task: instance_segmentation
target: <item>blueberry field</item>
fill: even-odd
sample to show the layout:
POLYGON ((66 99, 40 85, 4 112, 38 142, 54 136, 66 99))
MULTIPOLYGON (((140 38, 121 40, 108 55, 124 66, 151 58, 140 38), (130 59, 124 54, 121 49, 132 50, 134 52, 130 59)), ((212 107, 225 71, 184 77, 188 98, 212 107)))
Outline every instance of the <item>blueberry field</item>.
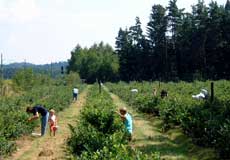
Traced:
POLYGON ((216 149, 220 158, 229 158, 229 151, 230 147, 228 142, 230 130, 230 85, 229 81, 222 80, 214 82, 214 98, 211 102, 210 95, 210 81, 204 82, 196 81, 192 83, 181 82, 177 83, 170 82, 166 83, 152 82, 154 83, 146 82, 141 83, 135 82, 127 83, 121 82, 114 84, 110 83, 106 84, 110 90, 112 92, 120 96, 125 101, 132 106, 135 110, 159 117, 163 120, 162 131, 166 132, 171 128, 178 126, 182 128, 184 133, 190 137, 195 144, 205 147, 212 147, 216 149), (209 90, 209 97, 204 100, 193 99, 192 95, 199 93, 202 88, 209 90), (162 99, 160 96, 160 91, 164 89, 168 91, 168 96, 162 99), (153 96, 153 88, 157 89, 157 95, 153 96), (137 89, 139 93, 131 93, 131 89, 137 89))
MULTIPOLYGON (((171 146, 167 150, 167 145, 163 147, 168 151, 173 150, 175 151, 170 159, 170 154, 164 153, 165 151, 160 149, 160 145, 152 149, 138 146, 138 141, 143 139, 147 143, 155 138, 153 137, 142 137, 139 133, 144 132, 146 127, 144 123, 153 123, 161 122, 158 124, 159 130, 158 135, 154 136, 164 141, 163 135, 174 132, 173 128, 179 128, 182 134, 189 138, 192 145, 198 146, 200 151, 211 148, 209 159, 215 154, 216 159, 229 159, 229 144, 228 142, 230 130, 230 110, 229 106, 230 100, 230 95, 229 93, 230 85, 229 81, 223 80, 219 81, 214 81, 214 97, 211 101, 211 81, 202 82, 200 81, 195 81, 191 83, 185 82, 173 83, 175 82, 133 82, 127 83, 123 82, 102 84, 100 93, 98 84, 90 85, 79 85, 80 96, 84 90, 86 96, 83 104, 81 96, 75 103, 72 99, 72 86, 58 85, 40 86, 21 93, 15 96, 1 97, 0 120, 0 153, 1 157, 10 157, 12 153, 18 152, 16 143, 17 139, 25 135, 30 136, 34 129, 39 127, 39 122, 28 123, 27 120, 29 116, 25 111, 26 107, 36 104, 43 104, 48 109, 54 108, 60 116, 71 106, 73 111, 76 109, 71 105, 79 104, 75 106, 81 111, 71 118, 74 123, 70 124, 67 119, 63 119, 62 125, 66 127, 69 133, 67 137, 64 141, 66 158, 84 160, 90 159, 94 160, 105 159, 150 160, 171 159, 176 155, 187 154, 187 151, 182 153, 175 147, 171 146), (133 112, 134 126, 134 138, 132 142, 128 141, 123 122, 116 112, 123 104, 115 103, 114 98, 111 94, 118 96, 127 106, 133 112), (203 89, 208 90, 208 97, 205 99, 195 99, 191 96, 199 93, 203 89), (143 127, 139 123, 138 118, 141 114, 145 115, 143 119, 143 127), (162 99, 160 94, 161 90, 167 91, 168 95, 162 99)), ((196 153, 189 152, 185 157, 191 156, 196 153)), ((50 139, 48 134, 44 139, 50 139)), ((56 135, 66 134, 61 132, 56 135)), ((187 142, 187 138, 183 139, 187 142)))
POLYGON ((19 96, 3 97, 0 98, 1 103, 0 108, 0 140, 1 138, 0 145, 0 155, 7 155, 13 152, 16 148, 14 140, 20 136, 29 134, 33 131, 34 127, 38 126, 38 123, 34 122, 28 124, 28 120, 29 116, 26 112, 26 107, 31 106, 36 104, 40 104, 45 105, 47 109, 54 108, 57 112, 62 110, 69 106, 69 105, 72 100, 71 88, 64 86, 40 86, 34 88, 30 91, 26 92, 19 96))

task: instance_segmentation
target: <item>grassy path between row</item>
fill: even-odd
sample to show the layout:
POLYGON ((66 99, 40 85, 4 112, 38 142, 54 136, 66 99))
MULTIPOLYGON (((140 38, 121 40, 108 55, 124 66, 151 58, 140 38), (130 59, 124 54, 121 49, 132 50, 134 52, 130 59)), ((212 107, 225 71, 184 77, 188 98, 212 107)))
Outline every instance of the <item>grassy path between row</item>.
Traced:
MULTIPOLYGON (((59 160, 65 159, 67 158, 66 151, 66 140, 69 136, 70 135, 70 131, 68 125, 68 124, 72 124, 73 125, 77 123, 77 119, 79 115, 79 113, 82 107, 85 103, 86 97, 88 90, 88 86, 79 96, 78 100, 70 105, 70 107, 65 109, 64 111, 58 113, 57 118, 58 116, 58 123, 59 129, 57 132, 55 137, 49 135, 49 130, 44 137, 30 137, 32 136, 23 137, 17 141, 18 149, 18 151, 14 153, 11 157, 7 158, 10 160, 59 160)), ((39 129, 38 132, 39 134, 39 129)))
MULTIPOLYGON (((203 148, 193 145, 191 139, 184 135, 179 128, 169 130, 167 133, 162 133, 161 130, 163 123, 159 118, 150 116, 148 115, 139 113, 134 110, 119 98, 119 97, 112 93, 110 93, 114 103, 118 108, 123 106, 127 107, 128 111, 133 116, 134 130, 133 139, 130 145, 143 152, 149 154, 153 152, 159 152, 162 159, 167 160, 211 160, 216 159, 215 152, 211 149, 203 148)), ((104 87, 107 91, 109 90, 105 87, 104 87)))

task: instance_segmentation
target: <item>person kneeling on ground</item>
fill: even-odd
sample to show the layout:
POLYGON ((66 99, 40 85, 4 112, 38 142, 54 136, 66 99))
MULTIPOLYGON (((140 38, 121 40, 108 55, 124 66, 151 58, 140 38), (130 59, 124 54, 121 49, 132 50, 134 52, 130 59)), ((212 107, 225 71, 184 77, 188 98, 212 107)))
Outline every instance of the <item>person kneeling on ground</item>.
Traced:
POLYGON ((200 93, 196 95, 192 95, 192 98, 199 100, 202 99, 208 99, 208 91, 205 89, 201 89, 200 93))
POLYGON ((168 96, 168 92, 166 90, 162 90, 161 93, 161 97, 162 99, 168 96))
POLYGON ((123 107, 119 109, 119 112, 117 112, 123 121, 125 125, 126 131, 128 132, 129 136, 129 141, 133 140, 132 139, 132 132, 133 130, 132 125, 133 127, 132 122, 132 118, 131 116, 127 111, 126 107, 123 107))
POLYGON ((41 136, 44 136, 45 134, 48 121, 49 116, 49 112, 41 105, 37 105, 33 107, 27 107, 26 111, 27 113, 31 113, 34 115, 27 120, 30 122, 39 118, 39 112, 41 115, 41 136))
POLYGON ((57 129, 57 118, 55 114, 55 112, 52 108, 50 111, 49 123, 50 125, 50 136, 51 136, 53 132, 53 136, 55 136, 57 129))

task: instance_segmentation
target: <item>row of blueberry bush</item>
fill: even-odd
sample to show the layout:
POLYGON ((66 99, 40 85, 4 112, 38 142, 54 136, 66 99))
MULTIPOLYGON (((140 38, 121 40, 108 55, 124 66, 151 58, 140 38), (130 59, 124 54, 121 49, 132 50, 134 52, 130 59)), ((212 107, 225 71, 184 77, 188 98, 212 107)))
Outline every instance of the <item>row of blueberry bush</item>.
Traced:
MULTIPOLYGON (((44 85, 40 86, 36 86, 29 91, 23 92, 19 95, 8 97, 1 97, 0 100, 1 104, 0 105, 0 157, 2 157, 11 154, 16 148, 15 140, 20 136, 28 134, 32 132, 34 128, 38 125, 38 120, 33 122, 29 124, 27 120, 29 116, 25 111, 27 106, 33 106, 37 104, 41 104, 45 106, 48 110, 52 108, 58 112, 64 109, 69 106, 72 101, 72 87, 68 86, 58 85, 51 85, 47 86, 44 85)), ((84 86, 80 87, 80 91, 84 88, 82 87, 84 86)))
POLYGON ((111 97, 107 92, 103 91, 99 93, 96 87, 98 86, 93 86, 90 90, 88 94, 86 103, 81 111, 80 117, 76 126, 71 126, 70 124, 71 135, 67 142, 69 147, 69 150, 72 155, 72 159, 85 160, 106 160, 110 159, 123 160, 156 160, 160 159, 159 154, 155 153, 151 155, 146 155, 141 152, 131 148, 128 144, 126 133, 124 129, 124 126, 119 116, 115 113, 116 107, 113 103, 111 97))
POLYGON ((112 92, 120 96, 125 101, 138 110, 147 113, 160 117, 164 122, 163 130, 166 130, 171 127, 175 126, 179 126, 183 129, 184 133, 188 135, 192 138, 193 142, 201 146, 212 147, 218 151, 220 158, 230 158, 230 122, 230 82, 225 80, 224 80, 214 82, 214 98, 212 102, 209 96, 209 98, 205 100, 197 100, 192 98, 192 95, 200 92, 201 88, 207 89, 210 96, 210 81, 202 82, 197 81, 190 83, 185 82, 175 83, 171 82, 167 83, 157 82, 132 82, 130 83, 120 82, 116 84, 108 83, 106 85, 112 92), (160 96, 160 90, 166 90, 169 96, 162 99, 160 96), (153 88, 157 89, 157 96, 153 95, 153 88), (139 91, 136 94, 130 91, 135 88, 139 91))

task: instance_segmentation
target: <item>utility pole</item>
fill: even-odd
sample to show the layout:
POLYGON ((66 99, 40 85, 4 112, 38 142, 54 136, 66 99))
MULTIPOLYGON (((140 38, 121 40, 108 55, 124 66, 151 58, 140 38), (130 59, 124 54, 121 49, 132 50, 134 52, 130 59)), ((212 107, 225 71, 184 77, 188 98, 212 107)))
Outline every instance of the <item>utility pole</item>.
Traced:
POLYGON ((25 89, 27 84, 26 83, 26 59, 24 59, 23 72, 23 76, 24 80, 23 81, 23 88, 25 89))
POLYGON ((24 72, 26 68, 26 59, 24 59, 24 64, 23 68, 24 66, 24 72))
POLYGON ((1 54, 1 78, 3 81, 4 76, 3 78, 3 54, 1 54))
POLYGON ((1 71, 0 83, 1 87, 1 91, 0 94, 3 95, 3 78, 4 80, 3 71, 3 54, 1 54, 1 69, 0 73, 1 71))
POLYGON ((64 70, 64 66, 61 66, 61 76, 63 83, 63 85, 66 85, 66 82, 64 76, 65 71, 64 70))
POLYGON ((52 77, 53 73, 52 75, 53 69, 53 65, 51 61, 51 66, 50 75, 52 80, 52 77))

